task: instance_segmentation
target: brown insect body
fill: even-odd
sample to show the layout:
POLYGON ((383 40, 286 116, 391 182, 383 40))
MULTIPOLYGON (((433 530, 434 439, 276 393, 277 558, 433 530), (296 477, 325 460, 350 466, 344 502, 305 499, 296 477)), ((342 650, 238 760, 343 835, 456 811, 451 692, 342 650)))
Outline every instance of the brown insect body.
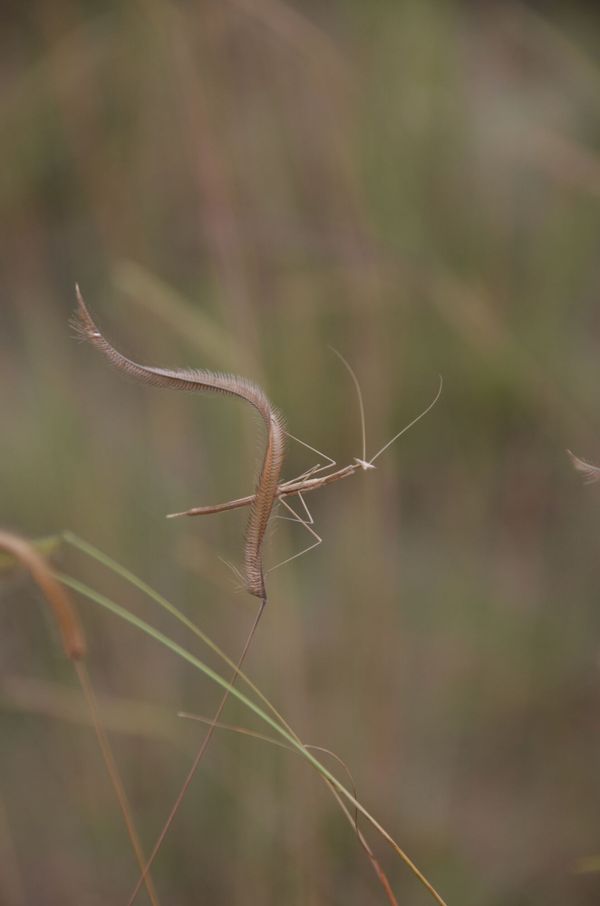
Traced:
MULTIPOLYGON (((326 475, 310 478, 294 479, 278 485, 276 496, 278 500, 287 496, 302 494, 319 489, 327 485, 350 476, 363 467, 358 462, 343 467, 326 475)), ((219 504, 192 508, 186 511, 170 514, 166 518, 174 518, 182 516, 188 516, 207 515, 254 505, 256 495, 249 495, 219 504)))

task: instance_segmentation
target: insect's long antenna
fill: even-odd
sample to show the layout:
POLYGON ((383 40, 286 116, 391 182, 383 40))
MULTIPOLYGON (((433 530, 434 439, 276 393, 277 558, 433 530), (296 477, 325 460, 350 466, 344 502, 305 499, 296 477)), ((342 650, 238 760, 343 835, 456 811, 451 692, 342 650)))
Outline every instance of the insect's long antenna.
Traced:
POLYGON ((332 346, 328 346, 331 350, 341 361, 349 373, 355 386, 358 400, 360 414, 362 441, 362 462, 366 462, 366 432, 365 411, 362 393, 358 379, 354 371, 348 362, 340 352, 332 346))
POLYGON ((425 416, 435 405, 439 399, 443 388, 443 379, 440 374, 438 389, 434 398, 428 406, 410 422, 404 427, 390 440, 370 459, 369 464, 373 464, 376 459, 390 446, 405 433, 425 416))

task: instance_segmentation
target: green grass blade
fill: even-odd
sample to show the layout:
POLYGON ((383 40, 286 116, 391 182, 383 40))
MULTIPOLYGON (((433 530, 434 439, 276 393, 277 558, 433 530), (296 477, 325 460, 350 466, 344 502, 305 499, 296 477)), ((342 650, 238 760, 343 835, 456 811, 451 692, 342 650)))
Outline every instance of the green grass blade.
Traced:
POLYGON ((133 573, 96 547, 67 529, 62 534, 62 539, 73 547, 89 556, 110 570, 124 579, 150 598, 194 634, 235 672, 238 678, 242 680, 291 734, 295 735, 283 717, 246 674, 239 670, 236 664, 219 646, 176 607, 172 604, 162 595, 133 573))
POLYGON ((308 762, 347 800, 351 803, 388 842, 440 906, 447 906, 444 900, 408 856, 390 835, 340 781, 295 737, 270 716, 259 706, 219 674, 184 648, 140 618, 131 613, 124 608, 70 576, 58 573, 57 578, 74 591, 86 597, 142 631, 202 672, 256 715, 280 736, 308 762))

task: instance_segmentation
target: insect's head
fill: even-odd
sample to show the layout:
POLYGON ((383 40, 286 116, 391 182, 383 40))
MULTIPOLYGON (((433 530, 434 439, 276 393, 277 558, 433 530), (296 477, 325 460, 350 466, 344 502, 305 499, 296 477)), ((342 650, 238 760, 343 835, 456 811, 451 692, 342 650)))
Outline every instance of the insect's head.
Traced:
POLYGON ((354 457, 354 460, 360 468, 365 471, 374 469, 377 467, 370 462, 366 461, 365 459, 361 459, 357 457, 354 457))

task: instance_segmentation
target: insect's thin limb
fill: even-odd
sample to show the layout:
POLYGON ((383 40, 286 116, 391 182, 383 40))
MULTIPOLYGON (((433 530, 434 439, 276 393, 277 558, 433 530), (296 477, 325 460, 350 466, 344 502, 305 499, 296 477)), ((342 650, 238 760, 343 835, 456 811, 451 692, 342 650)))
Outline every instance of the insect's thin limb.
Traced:
POLYGON ((368 464, 372 465, 376 459, 398 439, 425 416, 436 404, 441 394, 443 386, 443 379, 441 375, 439 377, 439 386, 434 398, 426 408, 404 427, 390 440, 369 460, 368 464))
MULTIPOLYGON (((322 470, 336 465, 336 461, 326 454, 297 437, 286 431, 286 435, 290 438, 306 448, 327 460, 326 464, 322 466, 313 467, 313 469, 308 471, 312 474, 322 470)), ((298 480, 307 476, 308 473, 304 473, 304 475, 300 476, 298 480)))
POLYGON ((279 486, 280 487, 301 482, 315 475, 319 472, 331 467, 329 463, 325 465, 318 463, 316 465, 308 469, 296 476, 281 483, 279 486))
POLYGON ((305 527, 308 532, 316 539, 312 544, 281 562, 269 568, 268 573, 296 559, 321 544, 323 540, 312 527, 314 523, 313 517, 308 508, 302 494, 298 492, 298 495, 308 516, 309 521, 296 512, 289 503, 280 497, 279 502, 293 515, 290 517, 279 517, 282 518, 290 518, 290 521, 297 522, 305 527))
MULTIPOLYGON (((310 526, 314 525, 314 519, 310 511, 302 493, 298 491, 297 495, 299 498, 306 515, 306 520, 303 521, 303 524, 310 526)), ((287 519, 297 522, 299 518, 297 514, 288 503, 286 507, 294 513, 293 517, 280 517, 278 518, 287 519)), ((280 502, 285 503, 282 499, 280 502)))
POLYGON ((338 357, 349 373, 356 389, 359 407, 362 439, 362 462, 366 462, 366 425, 364 403, 362 393, 358 379, 354 371, 348 362, 340 352, 332 346, 329 346, 332 352, 338 357))
MULTIPOLYGON (((307 518, 301 523, 310 526, 314 525, 314 520, 300 492, 297 493, 307 514, 307 518)), ((275 514, 271 518, 276 519, 298 523, 299 521, 298 515, 294 512, 294 516, 286 516, 275 514)))

